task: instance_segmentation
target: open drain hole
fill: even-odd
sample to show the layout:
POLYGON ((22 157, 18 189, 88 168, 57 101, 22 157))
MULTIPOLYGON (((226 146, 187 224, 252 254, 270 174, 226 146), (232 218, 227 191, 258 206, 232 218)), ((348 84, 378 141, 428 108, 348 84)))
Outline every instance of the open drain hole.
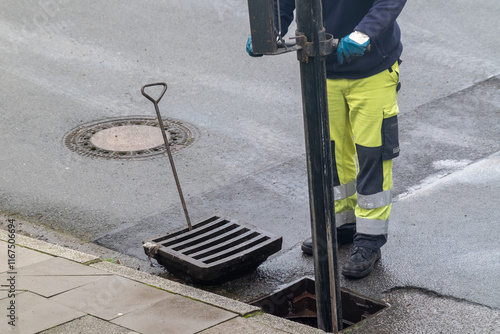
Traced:
MULTIPOLYGON (((166 150, 157 118, 132 116, 132 117, 109 119, 80 125, 66 134, 63 139, 63 143, 71 150, 81 155, 111 159, 144 159, 166 154, 166 150)), ((171 152, 175 153, 193 144, 198 138, 198 132, 194 126, 176 119, 163 118, 171 152)))
MULTIPOLYGON (((318 328, 315 292, 315 280, 308 278, 304 278, 292 283, 281 289, 274 292, 269 295, 250 302, 249 304, 259 307, 265 312, 273 315, 313 327, 318 328)), ((390 305, 373 300, 346 289, 341 289, 342 310, 343 322, 343 329, 351 326, 359 322, 372 317, 390 305)))

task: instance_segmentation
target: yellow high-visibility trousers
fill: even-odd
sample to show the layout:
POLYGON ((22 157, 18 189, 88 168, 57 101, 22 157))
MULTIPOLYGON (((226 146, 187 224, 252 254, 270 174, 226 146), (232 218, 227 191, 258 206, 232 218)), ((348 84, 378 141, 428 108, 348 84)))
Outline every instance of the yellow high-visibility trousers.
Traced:
POLYGON ((397 61, 391 68, 370 77, 359 79, 327 79, 327 87, 330 133, 334 163, 334 196, 337 227, 355 222, 357 233, 369 235, 387 235, 392 199, 391 193, 392 185, 392 159, 399 155, 398 131, 397 116, 399 112, 397 101, 397 86, 399 82, 399 65, 397 61))

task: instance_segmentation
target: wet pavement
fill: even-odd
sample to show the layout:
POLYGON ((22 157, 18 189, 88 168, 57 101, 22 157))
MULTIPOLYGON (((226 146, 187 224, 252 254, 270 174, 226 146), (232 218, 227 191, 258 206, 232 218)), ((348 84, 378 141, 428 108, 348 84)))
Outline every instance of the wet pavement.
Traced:
MULTIPOLYGON (((0 51, 2 55, 0 109, 0 211, 7 217, 26 220, 24 231, 40 238, 107 258, 120 258, 127 266, 176 280, 158 267, 151 268, 142 250, 141 241, 185 226, 184 219, 167 157, 127 161, 80 156, 63 145, 64 135, 78 126, 106 119, 135 116, 154 117, 154 108, 140 93, 141 85, 164 80, 169 88, 159 107, 163 115, 195 125, 200 136, 195 143, 174 156, 193 222, 216 213, 283 236, 283 249, 260 266, 256 272, 232 282, 203 289, 246 302, 301 277, 313 275, 312 258, 302 255, 299 244, 310 235, 308 200, 298 63, 294 54, 255 59, 247 56, 244 47, 249 29, 246 1, 215 1, 203 4, 193 0, 131 3, 119 1, 72 3, 64 0, 32 1, 6 1, 0 5, 0 51)), ((461 0, 453 3, 409 2, 400 19, 404 45, 400 98, 401 156, 395 160, 395 197, 388 244, 384 247, 382 260, 370 277, 357 281, 341 280, 341 285, 377 299, 392 298, 396 306, 390 314, 401 318, 407 308, 423 317, 431 316, 423 301, 440 304, 430 325, 447 317, 447 304, 467 312, 478 309, 496 314, 500 306, 499 266, 498 215, 500 104, 500 75, 499 46, 491 43, 496 37, 499 3, 491 0, 472 3, 461 0), (406 298, 415 299, 415 309, 408 308, 406 298)), ((489 333, 494 320, 477 323, 477 330, 489 333)), ((350 246, 342 246, 338 252, 341 263, 349 254, 350 246)), ((412 333, 414 328, 409 325, 400 331, 412 333)))
MULTIPOLYGON (((0 323, 1 333, 40 333, 47 334, 70 333, 180 333, 266 333, 271 334, 288 333, 293 334, 324 333, 318 329, 260 312, 259 308, 180 283, 130 268, 110 259, 106 260, 93 255, 18 234, 14 236, 0 229, 0 252, 2 256, 0 278, 9 282, 10 287, 2 290, 0 305, 7 310, 7 320, 0 323), (14 261, 7 262, 11 241, 14 237, 16 246, 14 261), (8 294, 7 290, 14 291, 15 295, 8 294)), ((356 323, 345 329, 344 333, 448 333, 455 332, 494 333, 500 325, 500 314, 497 309, 415 287, 400 287, 385 291, 383 299, 375 302, 386 307, 365 320, 356 323)), ((21 222, 16 222, 15 227, 21 226, 21 222)))

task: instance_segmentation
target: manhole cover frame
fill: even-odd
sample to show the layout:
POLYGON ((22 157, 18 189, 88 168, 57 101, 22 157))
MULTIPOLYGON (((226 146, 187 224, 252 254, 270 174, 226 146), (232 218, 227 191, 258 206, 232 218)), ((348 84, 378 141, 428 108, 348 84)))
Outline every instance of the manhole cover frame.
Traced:
MULTIPOLYGON (((85 123, 74 128, 64 135, 63 140, 63 144, 72 151, 80 155, 84 156, 108 159, 127 160, 142 160, 160 157, 166 154, 166 149, 164 143, 154 147, 132 151, 113 151, 97 147, 90 142, 93 135, 101 131, 115 127, 135 125, 156 127, 161 131, 156 117, 148 116, 129 116, 127 117, 111 118, 85 123)), ((163 117, 162 119, 166 127, 166 131, 169 135, 170 151, 174 154, 194 144, 199 138, 199 133, 195 126, 175 118, 163 117)))
MULTIPOLYGON (((264 313, 268 313, 285 319, 307 325, 314 328, 318 328, 317 319, 315 288, 315 282, 314 278, 308 277, 303 277, 292 282, 262 297, 249 301, 249 305, 260 307, 264 313)), ((379 315, 391 307, 389 303, 382 301, 376 300, 353 291, 346 288, 341 288, 342 312, 343 330, 364 321, 368 321, 372 318, 379 315)))

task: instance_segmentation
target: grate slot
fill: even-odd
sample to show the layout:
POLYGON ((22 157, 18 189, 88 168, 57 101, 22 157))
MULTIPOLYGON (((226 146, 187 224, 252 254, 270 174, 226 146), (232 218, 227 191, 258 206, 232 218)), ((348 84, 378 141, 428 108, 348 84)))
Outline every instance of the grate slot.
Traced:
POLYGON ((211 266, 215 268, 220 265, 223 265, 227 263, 234 263, 239 261, 243 257, 247 257, 251 254, 251 260, 255 259, 265 254, 262 250, 272 244, 272 240, 266 240, 261 243, 232 255, 230 257, 226 258, 208 264, 208 266, 211 266))
POLYGON ((238 226, 238 228, 222 234, 211 240, 206 240, 205 242, 199 243, 187 248, 183 249, 182 253, 185 255, 189 255, 197 253, 203 250, 206 250, 211 247, 217 245, 221 244, 226 241, 237 237, 251 230, 250 229, 238 226))
POLYGON ((184 233, 180 234, 173 238, 161 244, 163 245, 161 246, 168 247, 196 237, 203 234, 207 233, 220 227, 229 224, 234 225, 225 219, 221 221, 216 221, 209 224, 201 228, 194 229, 190 231, 185 231, 184 233))
POLYGON ((238 225, 230 223, 232 224, 227 224, 214 229, 209 230, 204 233, 198 235, 178 243, 173 244, 172 248, 176 251, 180 251, 187 248, 210 240, 228 232, 233 231, 239 227, 238 225))
POLYGON ((257 245, 269 239, 270 238, 266 236, 262 236, 257 239, 249 240, 241 244, 237 247, 230 248, 218 253, 213 254, 209 257, 204 259, 199 259, 204 263, 209 264, 231 256, 244 251, 257 245))
MULTIPOLYGON (((151 241, 155 243, 159 243, 161 242, 175 237, 186 233, 187 229, 184 229, 167 235, 159 238, 154 239, 151 241)), ((201 227, 202 227, 213 222, 218 220, 222 220, 220 217, 214 216, 210 218, 209 218, 204 221, 197 224, 193 226, 193 230, 191 231, 197 230, 201 227)))
POLYGON ((197 260, 208 257, 208 256, 219 253, 226 250, 234 247, 241 243, 252 239, 260 235, 260 234, 254 231, 249 231, 244 234, 236 238, 233 238, 222 243, 217 244, 209 248, 201 250, 197 253, 191 254, 191 257, 197 260))

